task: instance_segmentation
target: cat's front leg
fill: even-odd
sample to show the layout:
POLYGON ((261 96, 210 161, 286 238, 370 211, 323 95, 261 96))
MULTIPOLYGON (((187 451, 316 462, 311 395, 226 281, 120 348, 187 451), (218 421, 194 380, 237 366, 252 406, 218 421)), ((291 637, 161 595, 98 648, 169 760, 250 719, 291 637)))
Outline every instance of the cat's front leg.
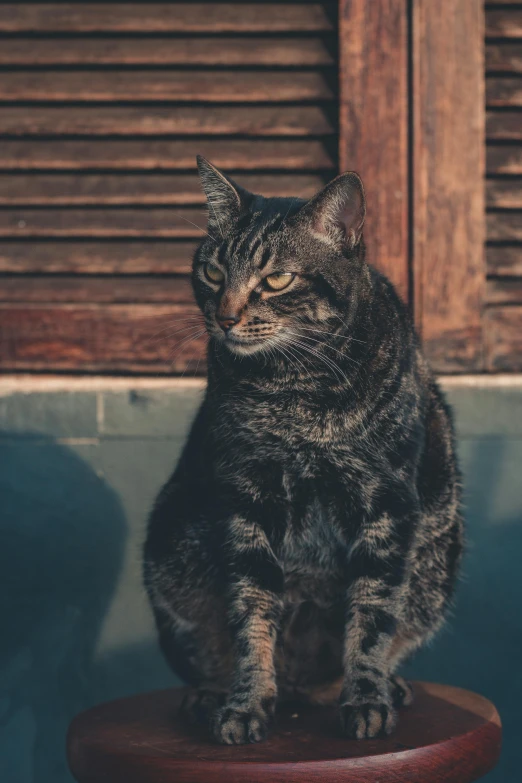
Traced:
POLYGON ((384 513, 374 520, 363 525, 352 548, 350 564, 351 582, 347 594, 348 601, 344 651, 344 680, 340 703, 342 725, 347 736, 356 739, 371 738, 388 734, 394 729, 397 717, 389 663, 404 608, 409 550, 416 514, 414 508, 406 508, 401 504, 404 513, 400 520, 391 512, 384 513))
POLYGON ((260 525, 236 515, 231 521, 226 554, 229 564, 230 582, 228 592, 229 624, 233 635, 234 649, 234 669, 230 693, 224 705, 215 712, 212 722, 212 731, 218 742, 226 744, 240 744, 259 741, 265 738, 273 718, 277 695, 274 654, 282 606, 283 572, 260 525))

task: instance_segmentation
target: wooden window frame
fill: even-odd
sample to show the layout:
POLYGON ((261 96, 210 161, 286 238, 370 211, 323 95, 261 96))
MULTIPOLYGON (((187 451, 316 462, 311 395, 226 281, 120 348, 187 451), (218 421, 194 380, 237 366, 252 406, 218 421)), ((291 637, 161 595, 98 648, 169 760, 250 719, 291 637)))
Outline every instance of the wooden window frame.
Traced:
POLYGON ((340 168, 354 168, 362 175, 368 194, 368 260, 388 275, 411 306, 428 357, 438 372, 483 371, 483 342, 484 302, 486 277, 484 244, 485 236, 484 199, 485 148, 484 137, 484 7, 474 0, 340 0, 339 13, 340 43, 340 168))

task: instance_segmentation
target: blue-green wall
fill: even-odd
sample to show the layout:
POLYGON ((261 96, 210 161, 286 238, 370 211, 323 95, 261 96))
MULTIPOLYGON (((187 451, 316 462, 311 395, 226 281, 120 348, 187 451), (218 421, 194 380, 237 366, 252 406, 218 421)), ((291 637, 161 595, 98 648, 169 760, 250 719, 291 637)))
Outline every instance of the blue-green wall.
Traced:
MULTIPOLYGON (((195 383, 66 382, 0 382, 0 751, 0 782, 7 783, 71 783, 64 756, 64 735, 72 714, 98 701, 175 683, 158 651, 140 579, 140 549, 148 507, 172 468, 201 391, 195 383)), ((522 699, 522 678, 519 663, 522 648, 521 573, 522 547, 522 384, 492 385, 490 380, 484 385, 449 385, 449 393, 456 410, 460 452, 465 476, 469 548, 454 614, 443 634, 409 666, 409 674, 478 690, 496 702, 504 722, 505 744, 501 765, 488 778, 489 783, 519 783, 518 741, 522 728, 518 702, 522 699)))

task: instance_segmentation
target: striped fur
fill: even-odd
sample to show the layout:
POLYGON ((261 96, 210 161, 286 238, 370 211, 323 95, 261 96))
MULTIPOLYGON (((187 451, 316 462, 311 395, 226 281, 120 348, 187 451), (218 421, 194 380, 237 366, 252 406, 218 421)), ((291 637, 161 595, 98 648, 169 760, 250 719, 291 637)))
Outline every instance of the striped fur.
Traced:
POLYGON ((388 281, 366 263, 361 230, 364 214, 364 192, 356 174, 341 175, 308 204, 296 199, 264 199, 242 190, 204 161, 199 164, 209 204, 209 234, 194 256, 193 285, 209 334, 207 391, 177 468, 161 492, 150 518, 144 561, 145 578, 165 655, 174 670, 197 689, 185 705, 190 716, 207 722, 216 741, 229 744, 258 741, 265 737, 279 700, 286 698, 339 703, 346 736, 364 739, 392 731, 399 706, 411 702, 411 688, 395 673, 402 660, 439 630, 450 603, 460 561, 463 537, 459 478, 449 411, 422 354, 408 313, 388 281), (282 271, 296 275, 283 291, 270 290, 265 277, 282 271), (204 271, 209 262, 223 273, 223 283, 211 282, 204 271), (217 321, 224 318, 234 319, 225 334, 217 321))

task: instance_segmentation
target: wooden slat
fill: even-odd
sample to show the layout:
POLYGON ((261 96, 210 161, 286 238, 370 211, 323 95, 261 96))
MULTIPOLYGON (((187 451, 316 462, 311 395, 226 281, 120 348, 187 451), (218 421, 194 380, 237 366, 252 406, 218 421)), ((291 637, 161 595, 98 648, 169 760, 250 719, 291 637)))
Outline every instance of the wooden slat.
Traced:
POLYGON ((201 154, 210 159, 217 166, 232 170, 275 169, 306 169, 311 170, 334 169, 336 165, 335 151, 330 149, 322 140, 262 141, 189 139, 185 141, 6 141, 0 144, 0 168, 12 170, 41 169, 75 170, 100 169, 175 170, 193 168, 196 154, 201 154))
POLYGON ((154 241, 156 242, 133 241, 0 241, 0 272, 22 273, 26 274, 47 273, 106 275, 171 274, 186 274, 190 272, 192 259, 199 242, 154 241))
POLYGON ((261 32, 305 32, 330 31, 334 29, 333 3, 298 3, 294 4, 276 3, 199 3, 195 2, 173 3, 126 3, 124 7, 118 3, 20 3, 0 4, 0 32, 84 32, 186 33, 261 32))
POLYGON ((488 207, 504 208, 509 209, 522 209, 522 179, 516 179, 486 180, 486 203, 488 207))
POLYGON ((20 38, 3 40, 0 49, 0 64, 9 66, 22 65, 166 65, 277 66, 304 66, 308 67, 335 65, 335 37, 327 36, 298 38, 282 37, 273 38, 259 37, 231 38, 222 36, 203 38, 186 37, 173 40, 171 37, 146 39, 141 38, 63 39, 57 44, 55 39, 20 38))
POLYGON ((108 372, 193 372, 204 358, 206 335, 193 339, 185 340, 192 326, 200 322, 200 311, 193 305, 42 305, 8 304, 0 306, 0 364, 3 371, 26 370, 64 371, 73 370, 108 372))
POLYGON ((172 134, 186 136, 212 135, 285 136, 333 135, 336 131, 335 115, 329 106, 281 106, 276 104, 269 106, 214 106, 211 110, 206 106, 190 106, 184 105, 167 107, 91 106, 60 107, 56 106, 33 107, 29 110, 25 107, 0 106, 0 134, 15 136, 40 135, 52 136, 71 135, 116 135, 120 136, 141 135, 147 136, 172 134))
POLYGON ((522 276, 522 245, 517 246, 488 246, 486 250, 487 268, 487 272, 491 275, 522 276))
POLYGON ((49 209, 20 208, 0 210, 0 237, 99 237, 173 238, 200 237, 205 233, 206 223, 206 213, 204 209, 179 208, 175 210, 161 208, 131 209, 49 209))
POLYGON ((519 77, 488 77, 486 80, 486 102, 488 106, 505 107, 522 106, 522 79, 519 77))
POLYGON ((407 4, 398 0, 340 0, 340 47, 340 170, 356 169, 366 185, 368 213, 366 224, 367 259, 390 278, 404 298, 408 298, 408 20, 407 4))
MULTIPOLYGON (((156 204, 175 205, 202 204, 206 201, 196 174, 154 175, 125 175, 13 174, 0 175, 0 205, 125 205, 156 204)), ((239 177, 240 184, 253 192, 268 196, 296 196, 309 199, 326 184, 327 179, 319 174, 264 175, 246 174, 239 177)))
POLYGON ((485 340, 486 368, 490 372, 514 371, 522 371, 522 307, 509 306, 507 307, 492 307, 487 309, 484 316, 485 322, 484 330, 485 340))
POLYGON ((522 278, 509 280, 488 280, 486 287, 486 299, 487 303, 492 305, 513 304, 522 304, 522 278))
POLYGON ((121 303, 194 303, 191 284, 188 277, 161 276, 151 277, 114 276, 94 277, 63 276, 59 275, 34 277, 21 275, 6 277, 0 275, 0 302, 53 303, 106 303, 110 304, 121 303))
POLYGON ((220 71, 218 77, 215 71, 142 71, 20 72, 0 73, 0 100, 15 101, 144 101, 269 102, 281 103, 291 101, 328 100, 334 98, 334 91, 328 78, 323 72, 293 71, 289 72, 269 71, 220 71))
POLYGON ((490 10, 486 11, 486 37, 496 37, 517 38, 522 37, 522 10, 518 9, 505 9, 501 10, 490 10))
POLYGON ((522 241, 522 212, 495 212, 487 215, 487 239, 491 241, 499 241, 499 240, 511 242, 516 241, 522 241))
POLYGON ((518 140, 522 141, 522 114, 517 111, 488 111, 486 117, 486 137, 491 140, 518 140))
POLYGON ((486 71, 492 72, 496 71, 507 72, 511 71, 513 72, 522 73, 522 44, 489 43, 486 47, 486 71))
POLYGON ((482 368, 482 308, 485 279, 484 248, 483 149, 484 106, 482 45, 483 35, 483 6, 473 0, 445 0, 435 3, 430 0, 413 0, 413 93, 415 97, 413 112, 413 269, 415 284, 415 315, 427 355, 438 372, 476 371, 482 368))
POLYGON ((507 146, 494 145, 486 147, 486 169, 488 174, 508 174, 517 175, 522 174, 522 146, 506 145, 507 146))

